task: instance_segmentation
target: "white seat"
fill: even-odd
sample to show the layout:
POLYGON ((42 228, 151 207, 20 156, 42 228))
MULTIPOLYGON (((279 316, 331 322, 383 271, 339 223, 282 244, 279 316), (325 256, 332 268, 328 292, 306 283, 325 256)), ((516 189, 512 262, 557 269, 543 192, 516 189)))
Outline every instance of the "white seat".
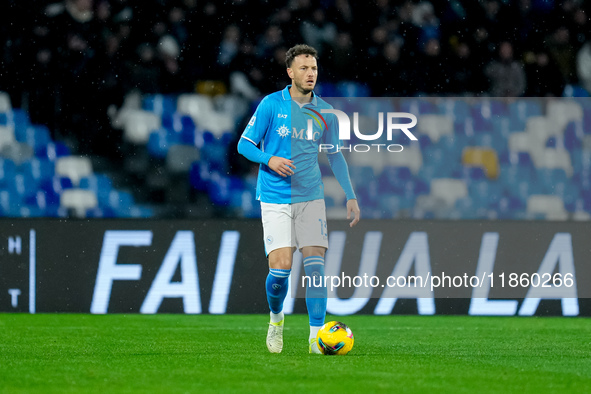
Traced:
POLYGON ((232 132, 235 128, 235 122, 232 116, 222 114, 213 112, 201 116, 200 120, 196 120, 196 122, 199 126, 205 130, 210 131, 217 139, 226 132, 232 132))
POLYGON ((562 132, 570 121, 578 121, 583 119, 583 110, 580 104, 572 100, 558 99, 560 100, 551 100, 547 106, 547 115, 549 119, 551 119, 556 128, 562 132))
POLYGON ((124 123, 123 127, 124 131, 123 136, 125 140, 134 144, 146 144, 152 131, 161 128, 161 118, 155 114, 147 111, 139 110, 129 110, 123 121, 124 123))
POLYGON ((85 157, 69 156, 57 158, 55 169, 56 174, 69 178, 74 186, 78 186, 80 179, 93 174, 92 164, 89 158, 85 157))
POLYGON ((195 94, 183 94, 178 97, 177 104, 177 112, 187 115, 191 116, 197 123, 201 117, 214 112, 214 108, 213 103, 210 97, 205 95, 195 94))
POLYGON ((561 197, 550 195, 533 195, 528 198, 526 211, 530 214, 545 214, 547 219, 552 220, 564 220, 569 217, 564 207, 564 203, 561 197))
POLYGON ((0 92, 0 112, 11 112, 12 110, 11 102, 9 94, 5 92, 0 92))
POLYGON ((508 146, 510 151, 515 152, 531 152, 535 144, 540 142, 531 138, 531 134, 524 132, 517 132, 510 134, 509 139, 508 146))
POLYGON ((96 195, 93 191, 85 189, 65 189, 60 196, 60 206, 64 208, 74 210, 77 217, 86 217, 86 210, 98 207, 98 200, 96 195))
POLYGON ((553 168, 563 169, 569 177, 573 175, 573 168, 572 166, 569 152, 564 149, 547 148, 542 150, 537 154, 533 156, 534 163, 537 168, 548 168, 555 169, 553 168))
POLYGON ((184 94, 179 96, 177 103, 177 111, 182 114, 190 116, 198 126, 211 132, 216 136, 221 136, 224 132, 233 131, 235 127, 235 118, 236 114, 230 114, 226 112, 216 112, 212 100, 209 96, 196 94, 184 94))
MULTIPOLYGON (((400 152, 390 152, 386 151, 377 155, 382 155, 379 158, 385 157, 385 165, 401 167, 409 167, 412 173, 416 175, 422 167, 423 161, 421 152, 417 142, 415 140, 409 144, 403 144, 404 149, 400 152)), ((378 157, 374 154, 364 153, 357 153, 357 155, 362 154, 373 157, 375 161, 378 157)))
POLYGON ((454 131, 453 119, 449 116, 443 115, 436 115, 429 114, 418 117, 417 124, 417 130, 422 133, 427 134, 434 143, 438 142, 441 136, 446 135, 452 136, 454 131))
POLYGON ((9 145, 15 142, 14 130, 12 127, 6 126, 0 126, 0 150, 4 145, 9 145))
POLYGON ((449 207, 453 206, 457 199, 463 198, 468 195, 468 191, 466 183, 462 180, 458 179, 446 178, 440 178, 438 179, 433 179, 431 182, 431 196, 442 198, 449 207))

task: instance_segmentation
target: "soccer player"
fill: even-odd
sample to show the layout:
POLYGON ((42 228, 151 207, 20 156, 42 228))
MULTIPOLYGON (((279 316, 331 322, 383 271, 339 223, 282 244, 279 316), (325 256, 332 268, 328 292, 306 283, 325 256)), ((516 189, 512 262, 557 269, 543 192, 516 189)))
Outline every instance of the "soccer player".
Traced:
MULTIPOLYGON (((321 109, 333 109, 330 105, 315 95, 313 91, 318 77, 317 51, 308 45, 296 45, 286 52, 287 73, 292 83, 284 89, 266 96, 259 105, 244 131, 238 144, 238 151, 251 161, 260 163, 256 194, 261 203, 265 250, 268 258, 269 272, 266 281, 266 291, 270 312, 270 320, 266 342, 268 349, 271 353, 281 353, 283 346, 283 330, 284 322, 283 303, 287 294, 293 254, 297 248, 302 252, 306 277, 324 277, 324 258, 328 243, 324 197, 324 188, 318 163, 319 146, 332 146, 327 152, 330 166, 346 195, 347 219, 355 215, 349 226, 354 227, 360 219, 360 211, 349 176, 347 164, 341 152, 336 116, 321 113, 321 109)), ((309 315, 310 333, 308 344, 310 353, 320 353, 316 343, 317 332, 324 323, 327 301, 327 291, 325 286, 315 286, 311 283, 306 290, 306 303, 309 315)))

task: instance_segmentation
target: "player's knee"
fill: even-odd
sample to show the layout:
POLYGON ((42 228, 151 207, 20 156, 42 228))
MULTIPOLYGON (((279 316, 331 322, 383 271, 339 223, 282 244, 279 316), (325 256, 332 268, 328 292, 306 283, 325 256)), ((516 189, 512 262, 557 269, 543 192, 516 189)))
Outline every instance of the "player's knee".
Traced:
POLYGON ((291 248, 281 248, 283 249, 278 249, 271 252, 268 257, 269 259, 269 268, 276 269, 291 269, 292 263, 292 256, 293 252, 292 252, 291 248))
POLYGON ((326 248, 319 246, 309 246, 302 248, 301 252, 302 252, 303 257, 306 258, 312 256, 319 256, 324 258, 326 252, 326 248))

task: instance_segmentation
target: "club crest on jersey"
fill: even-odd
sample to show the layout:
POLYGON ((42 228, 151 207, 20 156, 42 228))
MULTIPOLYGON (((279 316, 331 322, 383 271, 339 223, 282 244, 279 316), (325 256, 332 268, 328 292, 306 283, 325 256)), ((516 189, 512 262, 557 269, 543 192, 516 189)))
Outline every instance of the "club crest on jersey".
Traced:
POLYGON ((284 125, 283 125, 276 130, 280 137, 281 136, 283 138, 289 135, 290 133, 290 132, 289 128, 284 125))

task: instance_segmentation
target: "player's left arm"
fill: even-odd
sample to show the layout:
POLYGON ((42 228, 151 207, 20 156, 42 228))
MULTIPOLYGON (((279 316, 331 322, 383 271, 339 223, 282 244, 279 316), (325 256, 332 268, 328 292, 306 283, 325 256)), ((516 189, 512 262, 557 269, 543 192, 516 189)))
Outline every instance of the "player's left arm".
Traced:
POLYGON ((350 224, 350 228, 354 226, 360 221, 360 211, 350 178, 347 163, 341 151, 338 151, 334 153, 328 153, 327 155, 330 167, 337 180, 345 193, 347 200, 347 219, 351 219, 351 213, 355 214, 353 220, 350 224))

